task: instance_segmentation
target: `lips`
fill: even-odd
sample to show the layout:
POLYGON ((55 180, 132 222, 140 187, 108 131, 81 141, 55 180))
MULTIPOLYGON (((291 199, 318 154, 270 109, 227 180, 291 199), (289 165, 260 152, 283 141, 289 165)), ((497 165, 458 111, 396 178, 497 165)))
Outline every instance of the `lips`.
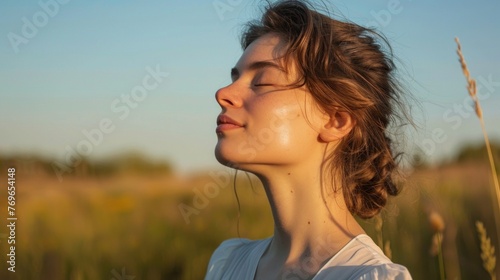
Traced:
POLYGON ((225 131, 236 129, 244 127, 244 125, 239 122, 236 121, 226 115, 219 115, 217 119, 217 124, 216 133, 221 133, 225 131))

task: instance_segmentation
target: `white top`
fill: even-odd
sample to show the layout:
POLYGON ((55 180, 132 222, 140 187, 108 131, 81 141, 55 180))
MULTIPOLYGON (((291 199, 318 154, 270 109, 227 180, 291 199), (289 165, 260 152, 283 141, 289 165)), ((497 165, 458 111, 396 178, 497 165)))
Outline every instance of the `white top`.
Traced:
MULTIPOLYGON (((354 238, 347 244, 324 265, 316 274, 312 280, 324 280, 329 279, 344 280, 393 280, 412 280, 411 276, 408 271, 404 266, 392 263, 383 253, 370 237, 365 234, 361 234, 354 238)), ((210 260, 205 280, 220 280, 224 279, 253 280, 255 275, 259 260, 270 243, 272 238, 253 241, 246 239, 237 238, 224 241, 215 251, 210 260)), ((307 270, 307 263, 301 268, 284 275, 282 279, 303 279, 307 270)))

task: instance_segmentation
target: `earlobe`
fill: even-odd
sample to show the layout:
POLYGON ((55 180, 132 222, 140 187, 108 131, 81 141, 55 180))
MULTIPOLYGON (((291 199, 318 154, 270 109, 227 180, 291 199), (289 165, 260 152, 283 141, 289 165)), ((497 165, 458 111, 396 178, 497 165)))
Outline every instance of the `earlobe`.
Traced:
POLYGON ((337 141, 341 139, 347 135, 352 129, 355 125, 355 121, 351 114, 345 111, 336 111, 330 114, 327 121, 320 132, 320 137, 322 141, 327 142, 337 141))

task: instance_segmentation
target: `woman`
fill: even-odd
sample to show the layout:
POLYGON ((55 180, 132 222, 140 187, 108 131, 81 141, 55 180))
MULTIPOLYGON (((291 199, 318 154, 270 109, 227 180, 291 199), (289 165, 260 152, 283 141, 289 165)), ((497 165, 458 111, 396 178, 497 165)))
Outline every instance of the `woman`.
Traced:
POLYGON ((387 129, 395 119, 399 101, 399 93, 392 75, 393 65, 376 41, 377 34, 360 26, 335 20, 312 10, 308 5, 298 1, 281 1, 268 7, 260 22, 249 24, 242 37, 243 54, 231 72, 232 83, 216 92, 216 98, 222 109, 217 121, 218 142, 215 151, 218 161, 225 165, 255 174, 263 183, 273 214, 275 225, 273 237, 262 240, 233 239, 223 242, 212 256, 205 279, 412 279, 405 267, 392 263, 365 233, 353 217, 370 218, 377 214, 384 206, 389 195, 395 195, 399 192, 392 180, 396 165, 387 129))

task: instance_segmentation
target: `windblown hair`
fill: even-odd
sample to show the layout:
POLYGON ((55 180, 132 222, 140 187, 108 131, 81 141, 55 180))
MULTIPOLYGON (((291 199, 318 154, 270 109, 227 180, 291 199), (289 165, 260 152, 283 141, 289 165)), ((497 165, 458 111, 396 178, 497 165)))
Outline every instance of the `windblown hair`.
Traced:
POLYGON ((282 60, 294 63, 299 72, 299 79, 290 86, 297 87, 305 86, 322 109, 327 112, 340 111, 348 112, 355 121, 355 126, 341 141, 333 153, 326 156, 326 167, 340 177, 341 186, 336 187, 335 191, 341 188, 349 211, 362 218, 369 218, 379 213, 386 204, 389 195, 397 195, 399 190, 394 181, 394 175, 398 166, 396 159, 401 155, 395 153, 389 133, 389 128, 404 119, 402 111, 397 109, 404 108, 399 87, 394 75, 395 66, 393 62, 392 51, 386 39, 374 30, 353 23, 336 20, 318 12, 302 1, 279 1, 268 6, 260 21, 248 23, 242 36, 241 43, 244 49, 261 36, 271 33, 278 35, 284 43, 286 49, 282 60))

